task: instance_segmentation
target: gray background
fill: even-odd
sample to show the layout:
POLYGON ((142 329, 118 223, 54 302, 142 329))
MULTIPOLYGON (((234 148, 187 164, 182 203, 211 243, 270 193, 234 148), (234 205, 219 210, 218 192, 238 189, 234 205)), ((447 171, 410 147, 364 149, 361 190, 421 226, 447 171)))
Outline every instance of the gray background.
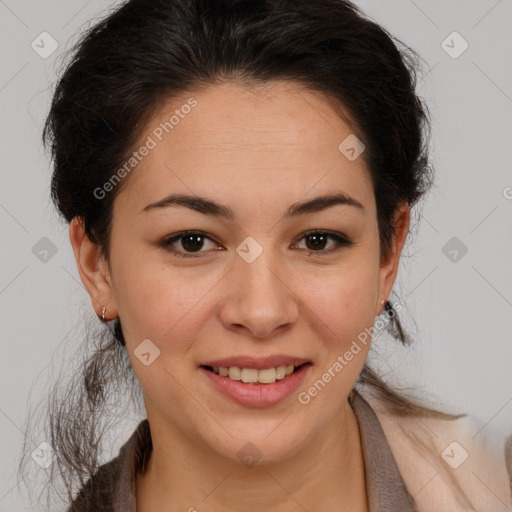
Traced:
MULTIPOLYGON (((512 70, 512 1, 508 0, 418 0, 357 1, 367 14, 421 54, 426 62, 418 91, 427 101, 433 117, 433 158, 438 184, 414 219, 413 238, 407 247, 395 288, 405 308, 401 317, 416 343, 405 352, 384 336, 374 340, 382 371, 395 370, 390 378, 407 386, 423 386, 418 395, 428 392, 450 409, 475 415, 487 429, 501 435, 512 430, 512 180, 512 70), (470 46, 457 59, 447 53, 441 43, 455 30, 470 46)), ((77 345, 83 317, 94 315, 89 298, 80 281, 65 225, 60 222, 49 200, 50 168, 39 138, 62 54, 88 22, 103 15, 108 4, 99 0, 45 1, 0 0, 0 23, 2 66, 0 82, 2 163, 0 197, 0 225, 2 230, 0 291, 1 339, 0 380, 0 511, 30 510, 19 495, 15 470, 19 458, 28 406, 43 399, 52 376, 50 362, 61 358, 66 347, 77 345), (58 49, 46 59, 41 58, 30 45, 45 30, 58 42, 58 49), (42 261, 34 254, 43 236, 54 244, 57 252, 42 261)), ((447 38, 452 52, 461 50, 461 39, 447 38)), ((131 432, 134 423, 128 423, 125 433, 131 432)), ((117 447, 126 439, 119 435, 117 447)))

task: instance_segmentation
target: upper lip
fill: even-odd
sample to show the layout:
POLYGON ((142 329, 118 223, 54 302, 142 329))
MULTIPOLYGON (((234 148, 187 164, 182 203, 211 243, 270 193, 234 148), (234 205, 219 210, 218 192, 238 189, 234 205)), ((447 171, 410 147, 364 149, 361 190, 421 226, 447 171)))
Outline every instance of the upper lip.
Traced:
POLYGON ((200 366, 223 367, 236 367, 258 369, 264 369, 290 365, 299 366, 305 363, 309 363, 311 360, 287 355, 273 355, 259 358, 247 355, 241 355, 221 359, 211 360, 200 364, 200 366))

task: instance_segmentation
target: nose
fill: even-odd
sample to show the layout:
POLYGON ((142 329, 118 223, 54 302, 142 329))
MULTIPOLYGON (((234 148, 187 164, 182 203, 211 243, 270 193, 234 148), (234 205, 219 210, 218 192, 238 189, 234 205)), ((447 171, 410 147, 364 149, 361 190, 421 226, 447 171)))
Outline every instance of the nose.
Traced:
POLYGON ((250 264, 238 256, 229 275, 228 293, 221 302, 219 310, 220 319, 226 329, 240 332, 247 331, 253 338, 262 339, 267 339, 273 336, 279 331, 284 331, 291 328, 299 316, 299 301, 293 289, 293 284, 288 274, 283 272, 274 259, 267 255, 269 251, 266 251, 250 264))

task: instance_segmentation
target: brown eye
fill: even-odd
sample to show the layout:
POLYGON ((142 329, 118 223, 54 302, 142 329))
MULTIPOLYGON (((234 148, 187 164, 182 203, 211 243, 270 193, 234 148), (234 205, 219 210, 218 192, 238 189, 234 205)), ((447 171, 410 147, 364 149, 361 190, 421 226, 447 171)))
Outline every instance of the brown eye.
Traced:
MULTIPOLYGON (((203 249, 206 241, 212 242, 217 248, 217 250, 222 249, 210 237, 201 232, 189 231, 177 234, 163 240, 158 244, 169 252, 175 254, 179 257, 188 258, 196 258, 201 257, 201 254, 209 251, 203 249)), ((306 240, 306 245, 305 249, 311 253, 318 253, 319 256, 330 254, 346 246, 355 245, 346 236, 340 233, 333 233, 322 231, 313 231, 302 236, 300 240, 306 240), (335 242, 333 247, 326 249, 330 240, 335 242)))
POLYGON ((189 234, 181 237, 181 245, 186 251, 190 251, 195 252, 200 250, 204 244, 204 236, 197 234, 189 234))
POLYGON ((342 234, 325 232, 326 231, 315 231, 305 234, 300 240, 306 240, 306 250, 320 253, 319 255, 330 253, 338 250, 344 246, 350 246, 355 244, 342 234), (325 248, 329 240, 334 240, 334 247, 325 250, 325 248))
POLYGON ((160 245, 170 252, 171 252, 185 258, 189 258, 200 257, 200 253, 206 252, 208 251, 201 251, 206 240, 214 241, 211 238, 200 232, 184 232, 163 240, 159 245, 160 245), (180 248, 173 247, 178 241, 179 243, 180 248), (198 253, 197 255, 193 253, 198 253))

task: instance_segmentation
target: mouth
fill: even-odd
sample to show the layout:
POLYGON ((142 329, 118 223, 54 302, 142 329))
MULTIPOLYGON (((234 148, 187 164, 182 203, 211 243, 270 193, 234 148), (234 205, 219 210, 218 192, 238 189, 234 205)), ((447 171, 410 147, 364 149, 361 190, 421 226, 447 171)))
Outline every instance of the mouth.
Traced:
MULTIPOLYGON (((217 361, 203 364, 198 367, 199 372, 207 378, 206 382, 223 395, 241 406, 252 408, 263 408, 275 406, 293 396, 303 384, 312 370, 313 365, 311 361, 289 358, 274 358, 270 361, 289 362, 287 365, 269 366, 268 360, 245 360, 250 366, 234 366, 235 359, 222 360, 222 364, 229 364, 229 366, 221 366, 217 361)), ((236 358, 236 362, 240 363, 240 358, 236 358)))
POLYGON ((272 366, 261 368, 234 366, 224 366, 200 365, 200 367, 219 376, 235 381, 250 385, 273 384, 279 381, 286 379, 291 375, 299 371, 303 367, 313 365, 310 361, 299 364, 295 364, 272 366))

